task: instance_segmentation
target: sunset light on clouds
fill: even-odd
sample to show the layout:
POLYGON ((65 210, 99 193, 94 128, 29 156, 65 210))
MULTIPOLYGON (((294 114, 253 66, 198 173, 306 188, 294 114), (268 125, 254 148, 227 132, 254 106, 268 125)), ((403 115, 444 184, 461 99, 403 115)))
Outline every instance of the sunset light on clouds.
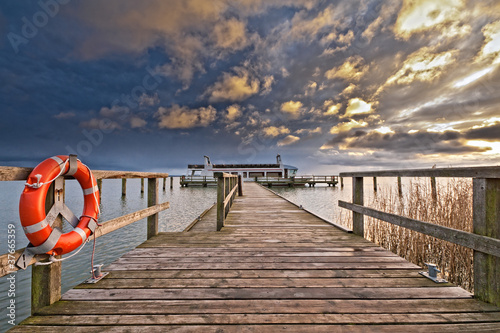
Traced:
POLYGON ((497 1, 435 0, 358 0, 354 1, 290 0, 219 0, 71 1, 40 0, 0 3, 0 33, 4 36, 0 45, 2 122, 0 159, 3 165, 32 166, 50 155, 76 153, 92 167, 103 169, 160 170, 183 174, 188 163, 201 163, 204 154, 219 163, 256 163, 273 161, 278 152, 286 163, 299 166, 299 173, 333 173, 356 169, 369 169, 500 164, 500 5, 497 1))

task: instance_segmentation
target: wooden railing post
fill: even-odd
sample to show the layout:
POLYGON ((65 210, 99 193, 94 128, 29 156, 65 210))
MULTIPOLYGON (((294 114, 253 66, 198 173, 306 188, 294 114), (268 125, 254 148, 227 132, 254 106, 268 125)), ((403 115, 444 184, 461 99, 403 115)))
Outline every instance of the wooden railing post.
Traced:
POLYGON ((240 175, 238 175, 238 196, 243 196, 242 181, 242 176, 240 175))
MULTIPOLYGON (((352 177, 352 192, 353 196, 352 203, 355 204, 362 205, 364 204, 363 195, 363 177, 352 177)), ((360 236, 364 237, 364 215, 360 213, 353 212, 353 233, 360 236)))
POLYGON ((431 195, 434 202, 438 201, 437 200, 437 190, 436 181, 436 177, 432 177, 430 178, 431 188, 431 195))
MULTIPOLYGON (((31 290, 31 314, 35 314, 43 307, 54 303, 61 298, 61 262, 54 262, 53 264, 40 266, 33 265, 32 269, 31 290)), ((45 209, 47 213, 56 201, 64 201, 64 177, 59 177, 51 184, 46 198, 45 209)), ((53 223, 52 228, 57 227, 62 228, 62 220, 61 216, 58 216, 53 223)))
MULTIPOLYGON (((498 239, 500 238, 500 179, 483 179, 473 178, 473 233, 498 239)), ((475 297, 483 301, 491 303, 500 307, 500 258, 492 255, 483 253, 475 250, 473 256, 474 261, 473 265, 474 279, 474 291, 475 297)))
MULTIPOLYGON (((148 207, 154 206, 158 204, 159 202, 158 190, 159 180, 158 178, 148 178, 148 207)), ((158 234, 158 213, 152 215, 147 218, 147 240, 154 236, 158 234)))
POLYGON ((126 184, 127 180, 128 179, 124 178, 122 180, 122 197, 125 197, 126 195, 126 184))
POLYGON ((216 230, 219 231, 221 230, 224 224, 225 214, 224 204, 225 196, 225 178, 224 178, 222 173, 218 174, 213 173, 216 178, 217 176, 217 213, 216 230))

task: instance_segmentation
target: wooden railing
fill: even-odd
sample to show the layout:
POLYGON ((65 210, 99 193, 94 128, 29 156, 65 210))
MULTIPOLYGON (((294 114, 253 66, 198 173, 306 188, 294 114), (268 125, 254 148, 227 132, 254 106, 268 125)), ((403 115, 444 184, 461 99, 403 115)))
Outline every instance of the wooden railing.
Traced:
POLYGON ((220 231, 224 225, 225 219, 233 203, 237 190, 239 196, 243 196, 242 187, 242 181, 241 176, 220 172, 214 172, 214 176, 217 180, 217 217, 216 230, 220 231))
POLYGON ((368 172, 349 172, 341 173, 340 177, 352 177, 352 203, 339 201, 339 206, 353 211, 353 233, 364 237, 364 215, 368 216, 425 234, 430 236, 473 249, 474 295, 479 299, 500 306, 500 184, 500 167, 475 167, 473 168, 420 169, 412 170, 399 170, 368 172), (384 212, 363 206, 363 177, 458 177, 473 178, 473 233, 463 231, 384 212))
MULTIPOLYGON (((123 171, 100 171, 96 170, 91 172, 97 180, 100 191, 102 184, 102 179, 124 179, 135 178, 148 179, 148 208, 144 209, 103 222, 99 221, 102 225, 96 229, 95 237, 99 237, 138 221, 147 217, 147 235, 148 239, 158 234, 158 213, 169 208, 169 202, 158 203, 159 178, 167 178, 169 174, 163 173, 129 172, 123 171)), ((32 266, 31 289, 31 312, 34 313, 44 306, 49 305, 59 300, 61 296, 61 261, 41 266, 36 265, 32 266)), ((7 253, 0 256, 0 277, 10 274, 20 269, 14 264, 23 252, 24 248, 16 250, 12 249, 7 253)), ((26 181, 33 168, 7 167, 0 167, 0 181, 26 181)), ((64 177, 58 177, 50 186, 46 200, 46 210, 47 212, 56 200, 56 195, 64 197, 64 177)), ((46 254, 35 256, 28 265, 32 265, 38 261, 47 261, 50 256, 46 254)), ((54 223, 54 227, 62 228, 62 220, 60 216, 54 223)), ((121 191, 125 194, 126 186, 121 191)))

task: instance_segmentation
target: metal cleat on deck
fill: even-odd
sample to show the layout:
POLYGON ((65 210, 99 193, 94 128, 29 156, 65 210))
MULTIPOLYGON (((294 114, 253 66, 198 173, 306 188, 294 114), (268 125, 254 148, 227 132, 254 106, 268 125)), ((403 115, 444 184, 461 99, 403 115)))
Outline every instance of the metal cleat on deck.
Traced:
POLYGON ((104 265, 102 264, 98 265, 94 265, 93 267, 93 271, 91 271, 92 275, 92 277, 84 281, 83 283, 88 284, 92 284, 96 283, 109 274, 109 272, 103 272, 101 271, 101 267, 104 265))
POLYGON ((437 273, 441 272, 437 267, 435 264, 430 263, 426 263, 426 265, 428 268, 428 272, 424 272, 422 271, 418 273, 421 274, 421 275, 430 279, 436 283, 446 283, 449 281, 437 277, 437 273))

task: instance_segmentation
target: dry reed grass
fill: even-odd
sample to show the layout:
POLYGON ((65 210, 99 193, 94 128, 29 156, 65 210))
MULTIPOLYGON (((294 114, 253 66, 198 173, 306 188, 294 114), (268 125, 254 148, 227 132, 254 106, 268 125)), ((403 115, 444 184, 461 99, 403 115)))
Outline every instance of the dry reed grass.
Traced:
MULTIPOLYGON (((444 185, 438 185, 437 190, 438 196, 436 202, 432 198, 429 179, 417 179, 411 181, 408 190, 400 197, 393 187, 379 189, 372 201, 364 205, 386 212, 391 213, 464 231, 472 232, 472 181, 468 179, 451 179, 444 185)), ((473 250, 428 236, 369 217, 365 217, 365 238, 378 244, 383 247, 424 268, 426 263, 435 263, 442 272, 442 276, 449 281, 456 284, 465 289, 473 292, 473 250)))

